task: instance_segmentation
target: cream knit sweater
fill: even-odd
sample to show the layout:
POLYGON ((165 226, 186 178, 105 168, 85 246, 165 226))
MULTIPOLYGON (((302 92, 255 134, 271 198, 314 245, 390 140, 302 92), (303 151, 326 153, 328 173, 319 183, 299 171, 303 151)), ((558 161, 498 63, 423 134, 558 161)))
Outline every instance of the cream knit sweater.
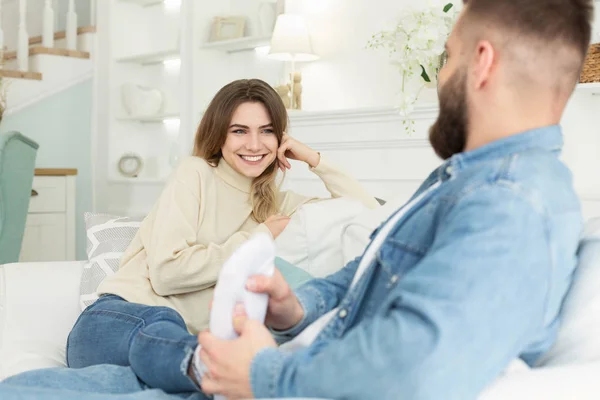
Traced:
MULTIPOLYGON (((237 247, 255 232, 270 232, 266 225, 255 222, 251 217, 252 208, 249 198, 251 179, 238 173, 222 160, 216 168, 211 166, 202 158, 190 157, 183 160, 173 174, 152 210, 144 220, 136 236, 122 258, 120 270, 101 284, 98 290, 98 294, 115 294, 131 302, 154 306, 166 306, 174 309, 182 315, 190 332, 194 334, 207 328, 209 319, 209 302, 222 265, 237 247)), ((370 208, 376 208, 378 203, 357 181, 322 157, 319 166, 310 170, 320 177, 333 197, 351 197, 361 201, 370 208)), ((320 199, 307 197, 289 191, 279 193, 278 201, 281 214, 291 216, 300 205, 320 199)))

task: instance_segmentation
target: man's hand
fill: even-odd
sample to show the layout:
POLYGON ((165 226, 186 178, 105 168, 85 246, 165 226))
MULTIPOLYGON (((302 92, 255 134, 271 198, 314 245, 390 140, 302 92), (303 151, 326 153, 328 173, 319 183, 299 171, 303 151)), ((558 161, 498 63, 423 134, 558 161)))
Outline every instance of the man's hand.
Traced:
POLYGON ((259 322, 247 319, 243 306, 238 305, 234 313, 234 326, 240 338, 228 341, 218 339, 207 331, 200 333, 198 337, 201 346, 200 357, 208 371, 202 378, 201 387, 206 394, 221 394, 230 399, 244 399, 253 398, 253 394, 250 379, 250 368, 252 360, 258 352, 267 347, 276 347, 276 344, 267 328, 259 322))
POLYGON ((270 327, 277 330, 286 330, 292 328, 301 321, 304 315, 304 311, 296 296, 283 277, 279 270, 275 269, 273 276, 269 277, 262 275, 257 275, 250 278, 247 283, 247 290, 257 293, 264 293, 269 295, 268 309, 266 315, 265 324, 270 327))

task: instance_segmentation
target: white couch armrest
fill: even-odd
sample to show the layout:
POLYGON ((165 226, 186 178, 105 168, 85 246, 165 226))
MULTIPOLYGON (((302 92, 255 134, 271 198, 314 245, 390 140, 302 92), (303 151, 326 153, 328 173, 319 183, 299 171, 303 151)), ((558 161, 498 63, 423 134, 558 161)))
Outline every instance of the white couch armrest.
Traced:
POLYGON ((478 400, 530 400, 534 399, 555 400, 597 400, 600 392, 600 381, 598 377, 600 373, 600 362, 589 362, 591 363, 554 367, 535 368, 528 370, 509 372, 501 377, 480 396, 478 400))
POLYGON ((81 275, 84 261, 77 262, 51 262, 7 264, 0 266, 0 380, 4 378, 27 370, 65 365, 65 349, 67 337, 81 311, 79 304, 79 291, 81 275))

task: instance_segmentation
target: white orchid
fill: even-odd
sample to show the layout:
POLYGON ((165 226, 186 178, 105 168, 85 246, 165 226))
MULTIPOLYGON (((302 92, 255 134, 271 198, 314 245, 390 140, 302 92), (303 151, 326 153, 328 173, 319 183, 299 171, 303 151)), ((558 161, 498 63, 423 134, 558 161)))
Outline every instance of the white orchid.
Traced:
POLYGON ((453 3, 449 3, 442 7, 431 7, 424 9, 407 12, 400 17, 393 29, 382 31, 374 35, 368 43, 368 47, 374 49, 386 49, 389 53, 391 63, 396 66, 402 75, 402 98, 399 106, 401 114, 407 117, 413 109, 423 87, 428 83, 432 82, 432 78, 437 78, 440 57, 443 53, 445 44, 455 22, 456 14, 453 3), (416 91, 407 89, 411 80, 416 80, 420 82, 420 87, 416 91))

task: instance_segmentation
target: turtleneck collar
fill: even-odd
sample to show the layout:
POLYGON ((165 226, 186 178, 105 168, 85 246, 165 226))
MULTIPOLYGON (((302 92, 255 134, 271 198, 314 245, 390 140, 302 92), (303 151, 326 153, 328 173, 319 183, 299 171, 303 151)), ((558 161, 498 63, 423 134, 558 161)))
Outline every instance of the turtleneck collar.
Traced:
POLYGON ((216 172, 218 176, 222 179, 228 184, 243 192, 250 193, 252 183, 253 179, 245 176, 241 174, 236 171, 226 162, 224 158, 221 158, 216 168, 216 172))

